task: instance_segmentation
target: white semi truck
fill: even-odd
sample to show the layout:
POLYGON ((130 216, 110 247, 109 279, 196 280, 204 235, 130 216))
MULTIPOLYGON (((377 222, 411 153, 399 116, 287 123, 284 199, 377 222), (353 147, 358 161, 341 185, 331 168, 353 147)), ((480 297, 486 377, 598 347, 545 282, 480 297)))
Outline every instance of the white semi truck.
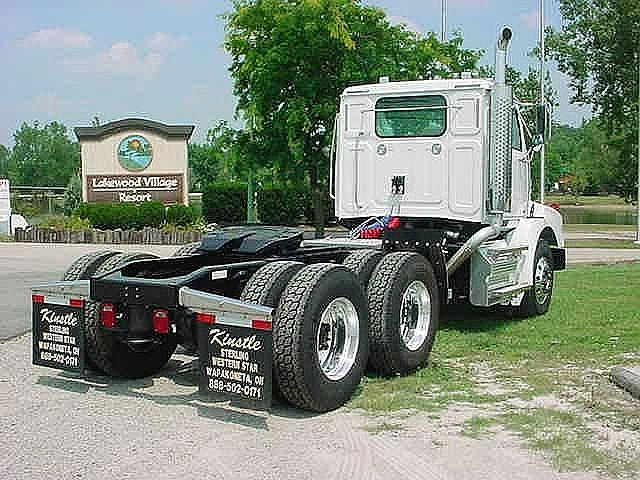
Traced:
POLYGON ((460 300, 482 307, 504 304, 527 317, 546 313, 552 299, 554 271, 566 268, 562 219, 556 210, 531 200, 530 159, 533 151, 522 115, 505 80, 505 64, 511 29, 501 30, 497 47, 495 80, 464 79, 382 83, 350 87, 342 94, 331 156, 331 190, 338 219, 352 230, 346 237, 304 241, 302 232, 291 228, 254 225, 222 228, 206 235, 200 243, 183 247, 171 258, 107 251, 85 255, 72 264, 62 281, 33 287, 33 363, 80 372, 88 368, 113 376, 134 378, 155 375, 165 366, 179 343, 185 352, 199 355, 200 391, 244 401, 255 407, 269 406, 273 395, 300 408, 323 412, 342 406, 353 394, 367 367, 384 375, 404 374, 424 365, 433 347, 441 308, 460 300))

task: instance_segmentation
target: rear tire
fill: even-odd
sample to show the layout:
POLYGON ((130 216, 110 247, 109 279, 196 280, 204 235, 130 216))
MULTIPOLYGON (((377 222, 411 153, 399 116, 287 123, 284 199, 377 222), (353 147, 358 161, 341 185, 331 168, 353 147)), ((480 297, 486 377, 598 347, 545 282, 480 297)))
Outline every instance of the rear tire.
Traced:
POLYGON ((202 242, 194 242, 183 245, 176 250, 172 256, 175 257, 186 256, 190 256, 198 254, 202 242))
MULTIPOLYGON (((176 348, 176 336, 171 333, 157 337, 158 342, 143 351, 134 351, 113 332, 102 327, 98 318, 99 302, 87 302, 85 318, 85 333, 87 344, 87 353, 90 360, 102 371, 111 376, 136 379, 150 376, 161 370, 169 360, 176 348)), ((154 255, 145 253, 121 253, 110 258, 99 267, 95 273, 96 276, 101 275, 113 269, 121 267, 133 261, 158 258, 154 255)))
POLYGON ((254 303, 273 308, 276 308, 284 290, 289 282, 305 265, 304 263, 292 261, 279 261, 271 263, 265 265, 255 272, 245 286, 242 292, 240 299, 247 302, 254 303))
MULTIPOLYGON (((90 279, 99 267, 110 258, 118 254, 118 251, 110 251, 106 250, 87 253, 74 261, 65 272, 62 277, 62 281, 69 281, 86 280, 90 279)), ((92 370, 101 371, 101 370, 87 355, 86 362, 88 368, 92 370)))
POLYGON ((533 269, 533 285, 531 289, 526 292, 520 305, 517 309, 517 315, 524 318, 532 317, 545 314, 548 310, 552 299, 554 278, 553 259, 550 247, 546 241, 542 239, 538 242, 534 258, 533 269))
POLYGON ((362 287, 353 273, 345 267, 332 264, 313 264, 302 269, 287 285, 277 308, 274 324, 274 368, 279 388, 285 398, 292 404, 304 409, 319 412, 325 412, 338 408, 350 399, 358 385, 366 367, 368 352, 368 311, 362 287))
POLYGON ((352 270, 362 285, 366 293, 369 281, 374 270, 380 261, 384 256, 383 252, 379 250, 364 249, 355 251, 345 258, 343 265, 352 270))
POLYGON ((439 292, 435 275, 431 266, 425 257, 416 253, 408 252, 395 252, 385 256, 376 268, 369 283, 368 298, 370 313, 370 367, 382 375, 400 374, 412 371, 425 363, 432 349, 438 325, 440 306, 439 292))
POLYGON ((119 253, 118 251, 97 251, 95 252, 87 253, 74 261, 65 272, 62 277, 62 281, 67 281, 86 280, 91 278, 96 271, 105 261, 119 253))
MULTIPOLYGON (((267 264, 254 273, 244 288, 242 293, 240 299, 247 302, 263 305, 267 307, 276 308, 281 297, 288 283, 305 265, 304 263, 292 261, 280 261, 267 264)), ((279 390, 274 368, 273 374, 272 393, 274 398, 281 402, 286 402, 286 399, 279 390)))

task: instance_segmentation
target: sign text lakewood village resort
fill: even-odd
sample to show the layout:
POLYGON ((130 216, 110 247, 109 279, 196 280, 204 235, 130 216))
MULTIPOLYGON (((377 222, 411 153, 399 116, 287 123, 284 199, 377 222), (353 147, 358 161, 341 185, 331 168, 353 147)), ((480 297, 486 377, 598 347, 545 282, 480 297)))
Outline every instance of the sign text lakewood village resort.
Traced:
POLYGON ((168 125, 144 119, 124 119, 96 127, 78 127, 73 130, 81 143, 82 168, 83 202, 134 202, 159 201, 166 204, 188 203, 188 148, 187 143, 194 129, 193 125, 168 125))

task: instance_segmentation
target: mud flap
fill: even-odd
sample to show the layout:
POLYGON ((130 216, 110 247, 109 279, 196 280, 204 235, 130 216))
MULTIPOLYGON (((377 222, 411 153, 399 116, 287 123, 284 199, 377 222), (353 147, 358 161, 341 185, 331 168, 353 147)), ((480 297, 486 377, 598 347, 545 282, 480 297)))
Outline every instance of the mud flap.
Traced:
POLYGON ((267 409, 271 406, 272 396, 272 368, 273 360, 272 309, 220 296, 194 290, 185 287, 180 290, 180 304, 194 312, 197 320, 200 375, 199 389, 201 393, 219 398, 231 399, 234 403, 254 409, 267 409))
POLYGON ((88 281, 79 281, 75 282, 59 282, 32 287, 32 334, 33 353, 32 364, 84 374, 85 364, 85 343, 84 314, 85 302, 88 297, 89 286, 88 281))

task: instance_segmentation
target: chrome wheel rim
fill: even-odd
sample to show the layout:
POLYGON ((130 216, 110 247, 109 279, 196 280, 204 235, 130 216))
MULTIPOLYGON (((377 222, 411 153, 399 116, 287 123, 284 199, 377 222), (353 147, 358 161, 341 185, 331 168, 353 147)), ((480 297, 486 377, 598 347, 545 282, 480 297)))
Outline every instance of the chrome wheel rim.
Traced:
POLYGON ((355 362, 359 344, 359 318, 356 308, 350 300, 344 297, 340 297, 335 299, 326 307, 321 316, 316 333, 316 353, 321 371, 329 379, 335 381, 342 379, 348 374, 355 362))
POLYGON ((403 294, 401 307, 400 324, 400 335, 403 342, 407 349, 411 351, 416 351, 423 345, 429 331, 431 316, 431 298, 428 290, 426 286, 422 281, 415 280, 408 285, 403 294))
POLYGON ((548 299, 551 293, 553 281, 553 272, 549 260, 545 256, 540 257, 536 265, 534 283, 534 288, 536 300, 539 305, 543 305, 548 299))

